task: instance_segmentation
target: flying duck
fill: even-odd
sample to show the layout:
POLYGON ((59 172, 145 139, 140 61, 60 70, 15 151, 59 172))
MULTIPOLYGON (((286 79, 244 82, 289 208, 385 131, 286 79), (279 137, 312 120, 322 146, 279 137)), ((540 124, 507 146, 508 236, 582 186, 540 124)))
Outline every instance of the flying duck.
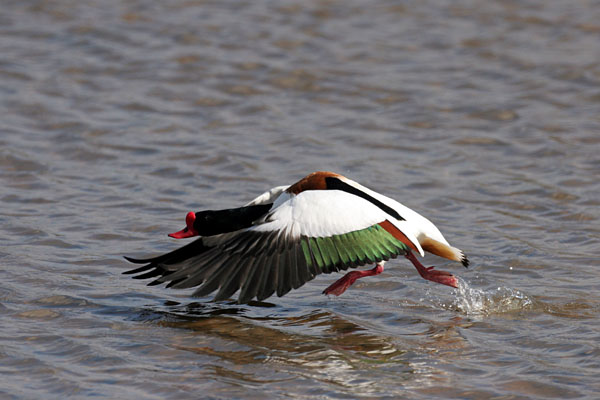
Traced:
POLYGON ((192 296, 205 296, 217 290, 215 301, 229 299, 239 290, 238 303, 246 303, 255 298, 260 301, 276 293, 279 297, 311 280, 318 274, 334 272, 376 263, 373 269, 349 272, 324 290, 324 294, 340 295, 358 279, 383 273, 385 261, 403 255, 413 264, 424 279, 457 288, 457 279, 450 273, 423 266, 413 253, 423 256, 425 251, 458 262, 468 268, 469 262, 465 254, 448 243, 436 226, 423 216, 392 199, 371 190, 341 175, 330 172, 315 172, 288 186, 279 186, 271 189, 240 208, 191 212, 187 214, 185 228, 168 236, 178 239, 200 236, 194 241, 173 251, 153 258, 143 259, 126 258, 129 262, 147 265, 124 272, 138 279, 155 278, 149 285, 167 283, 166 287, 181 288, 197 287, 192 296))

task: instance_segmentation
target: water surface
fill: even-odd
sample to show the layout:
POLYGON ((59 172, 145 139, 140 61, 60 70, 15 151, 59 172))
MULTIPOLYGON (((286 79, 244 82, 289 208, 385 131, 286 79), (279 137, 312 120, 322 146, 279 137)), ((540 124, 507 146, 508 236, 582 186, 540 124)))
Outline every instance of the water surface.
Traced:
POLYGON ((0 16, 0 222, 0 398, 265 398, 493 398, 502 399, 595 398, 600 390, 600 275, 598 271, 600 144, 600 9, 595 1, 451 2, 265 1, 239 2, 193 1, 150 2, 54 1, 5 1, 0 16), (424 261, 457 274, 462 285, 456 290, 422 280, 405 260, 390 261, 382 275, 360 281, 338 299, 319 294, 338 276, 322 276, 284 297, 244 306, 191 298, 189 292, 147 286, 120 274, 128 267, 121 255, 144 256, 167 251, 182 244, 165 236, 182 227, 186 211, 239 206, 270 187, 290 183, 315 170, 334 170, 405 203, 434 221, 450 242, 469 253, 471 269, 429 256, 424 261))

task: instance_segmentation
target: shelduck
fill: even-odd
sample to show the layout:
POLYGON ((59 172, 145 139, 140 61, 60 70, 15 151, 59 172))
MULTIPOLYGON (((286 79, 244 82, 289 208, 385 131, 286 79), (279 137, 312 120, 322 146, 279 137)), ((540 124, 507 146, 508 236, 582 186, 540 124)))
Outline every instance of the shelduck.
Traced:
POLYGON ((457 278, 447 272, 424 266, 419 262, 414 253, 424 256, 424 251, 458 262, 468 268, 469 262, 465 254, 448 243, 436 226, 423 216, 394 200, 371 190, 341 175, 330 172, 315 172, 288 186, 280 186, 270 189, 242 207, 215 211, 189 212, 186 217, 186 228, 168 235, 177 239, 200 236, 197 240, 173 251, 153 258, 143 259, 125 258, 132 263, 147 264, 141 267, 124 272, 137 279, 156 278, 149 285, 167 283, 167 287, 180 288, 199 287, 193 292, 193 296, 205 296, 216 291, 215 301, 229 299, 239 290, 238 303, 246 303, 255 298, 260 301, 274 295, 281 296, 311 280, 318 274, 335 272, 370 264, 376 264, 371 270, 349 272, 324 290, 324 294, 340 295, 358 279, 383 273, 386 260, 402 255, 412 262, 423 279, 457 288, 457 278))

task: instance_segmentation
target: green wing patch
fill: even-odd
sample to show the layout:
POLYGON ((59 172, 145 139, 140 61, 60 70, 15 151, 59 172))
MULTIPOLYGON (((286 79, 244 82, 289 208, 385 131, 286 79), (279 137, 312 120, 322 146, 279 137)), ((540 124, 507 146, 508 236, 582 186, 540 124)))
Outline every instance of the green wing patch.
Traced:
POLYGON ((356 266, 374 263, 392 258, 409 251, 408 247, 378 224, 364 229, 330 237, 301 237, 302 252, 309 268, 317 267, 322 272, 327 273, 356 266))

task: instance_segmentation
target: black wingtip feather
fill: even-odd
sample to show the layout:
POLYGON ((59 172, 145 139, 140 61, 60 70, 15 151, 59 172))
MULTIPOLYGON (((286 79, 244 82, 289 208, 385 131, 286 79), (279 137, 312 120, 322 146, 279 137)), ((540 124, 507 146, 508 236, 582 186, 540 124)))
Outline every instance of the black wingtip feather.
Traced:
POLYGON ((152 278, 158 276, 164 275, 164 272, 161 270, 157 268, 157 269, 152 270, 144 274, 132 277, 134 279, 143 279, 152 278))
MULTIPOLYGON (((168 288, 172 287, 183 281, 187 279, 187 277, 182 278, 178 279, 172 281, 168 283, 165 287, 168 288)), ((154 281, 150 283, 153 283, 158 281, 154 281)), ((162 282, 159 282, 156 284, 160 283, 162 282)))
POLYGON ((154 267, 150 264, 135 269, 122 272, 122 274, 128 275, 133 274, 134 274, 146 271, 154 267))
POLYGON ((470 262, 465 254, 463 254, 461 262, 464 267, 467 268, 469 267, 470 262))
POLYGON ((136 264, 142 264, 147 263, 151 261, 151 259, 138 259, 126 256, 123 256, 127 261, 136 264))

